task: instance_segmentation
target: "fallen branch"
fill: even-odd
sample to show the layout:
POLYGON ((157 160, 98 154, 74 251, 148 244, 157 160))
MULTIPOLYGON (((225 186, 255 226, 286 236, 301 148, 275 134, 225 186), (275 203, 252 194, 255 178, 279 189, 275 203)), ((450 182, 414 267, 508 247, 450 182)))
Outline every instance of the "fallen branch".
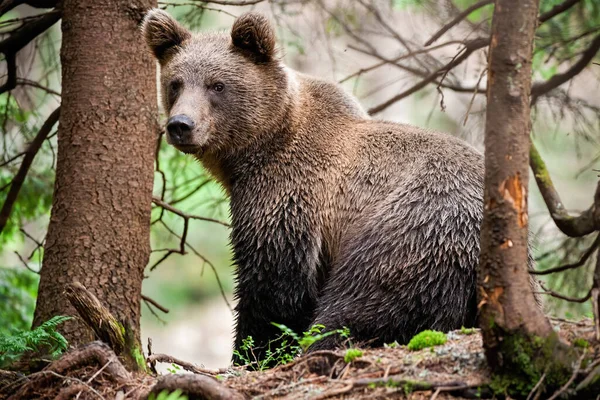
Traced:
POLYGON ((149 363, 160 362, 165 363, 176 364, 180 366, 185 370, 196 374, 215 375, 226 373, 230 369, 226 368, 212 369, 207 368, 199 367, 189 362, 184 361, 168 355, 159 353, 150 355, 145 359, 149 363))

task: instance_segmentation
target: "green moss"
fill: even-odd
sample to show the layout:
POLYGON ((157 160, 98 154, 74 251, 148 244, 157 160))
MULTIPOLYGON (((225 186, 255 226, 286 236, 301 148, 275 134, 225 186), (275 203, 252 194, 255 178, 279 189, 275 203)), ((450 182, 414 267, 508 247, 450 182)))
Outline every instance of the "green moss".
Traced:
POLYGON ((429 347, 446 344, 447 338, 445 334, 441 332, 429 330, 425 330, 414 336, 407 345, 408 349, 414 351, 423 349, 429 347))
POLYGON ((524 334, 504 335, 499 345, 503 360, 502 369, 494 374, 489 387, 497 394, 508 395, 512 397, 520 397, 527 396, 545 372, 544 383, 547 389, 559 387, 567 381, 571 375, 570 363, 563 360, 568 351, 562 348, 557 335, 553 333, 549 338, 529 337, 524 334))
POLYGON ((462 325, 460 332, 464 335, 471 335, 475 333, 476 332, 475 328, 466 328, 463 326, 462 325))
POLYGON ((589 347, 589 342, 586 340, 582 338, 577 338, 573 340, 572 345, 576 347, 582 348, 584 349, 589 347))
POLYGON ((536 166, 535 178, 542 182, 544 186, 553 186, 553 184, 548 171, 546 167, 545 163, 536 148, 532 143, 530 147, 530 155, 531 163, 536 166))
POLYGON ((363 354, 362 350, 353 348, 351 348, 346 350, 346 352, 344 356, 344 360, 346 363, 350 363, 356 359, 357 358, 361 357, 363 354))
POLYGON ((147 372, 147 368, 145 359, 139 347, 135 346, 131 348, 131 356, 133 360, 139 369, 140 371, 144 371, 147 372))

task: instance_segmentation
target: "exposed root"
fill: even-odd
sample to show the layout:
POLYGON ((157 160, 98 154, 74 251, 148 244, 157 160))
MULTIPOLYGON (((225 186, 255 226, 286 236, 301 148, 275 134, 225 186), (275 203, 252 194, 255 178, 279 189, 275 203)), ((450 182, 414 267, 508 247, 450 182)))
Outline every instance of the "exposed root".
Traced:
POLYGON ((164 390, 171 392, 177 389, 181 390, 187 395, 189 400, 198 399, 225 400, 242 400, 245 398, 240 393, 224 385, 215 379, 204 375, 181 375, 166 375, 159 377, 158 381, 152 388, 150 392, 157 394, 164 390))

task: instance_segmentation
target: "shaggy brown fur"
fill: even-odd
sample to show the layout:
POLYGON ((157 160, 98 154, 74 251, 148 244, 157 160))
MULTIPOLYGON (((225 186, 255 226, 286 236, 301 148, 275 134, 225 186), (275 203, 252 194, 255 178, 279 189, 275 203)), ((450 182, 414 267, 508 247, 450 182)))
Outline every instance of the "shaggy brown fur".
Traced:
MULTIPOLYGON (((356 101, 336 85, 287 69, 276 56, 274 32, 266 18, 254 12, 238 17, 230 34, 190 34, 162 10, 152 10, 144 21, 143 32, 162 66, 161 80, 164 105, 171 118, 168 125, 169 141, 182 151, 196 156, 225 187, 231 201, 232 241, 237 272, 237 302, 236 348, 246 336, 252 336, 257 346, 265 346, 280 333, 270 322, 282 323, 300 333, 314 323, 323 323, 328 330, 348 326, 354 339, 378 345, 396 340, 402 344, 423 329, 448 330, 474 324, 476 314, 475 275, 479 252, 479 227, 482 214, 482 156, 469 145, 451 136, 401 124, 371 120, 356 101), (174 125, 183 118, 190 123, 174 125)), ((335 337, 316 343, 315 348, 335 347, 335 337)))

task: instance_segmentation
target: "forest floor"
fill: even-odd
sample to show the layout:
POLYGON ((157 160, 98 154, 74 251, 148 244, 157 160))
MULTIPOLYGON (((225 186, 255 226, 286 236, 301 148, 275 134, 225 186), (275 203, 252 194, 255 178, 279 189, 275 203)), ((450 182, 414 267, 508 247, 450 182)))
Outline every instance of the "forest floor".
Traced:
MULTIPOLYGON (((411 352, 406 346, 365 349, 350 362, 346 350, 313 352, 298 358, 288 364, 264 371, 247 371, 238 367, 213 371, 181 362, 184 367, 197 373, 154 375, 127 372, 107 346, 98 342, 66 354, 40 371, 27 376, 0 371, 0 399, 145 399, 151 393, 180 388, 189 394, 189 399, 201 398, 220 399, 386 399, 390 398, 433 399, 490 398, 492 394, 489 389, 489 372, 486 365, 479 330, 448 332, 446 344, 411 352)), ((575 322, 554 320, 553 324, 564 342, 571 343, 576 339, 585 339, 590 345, 588 352, 600 356, 600 345, 595 341, 592 320, 575 322)))

